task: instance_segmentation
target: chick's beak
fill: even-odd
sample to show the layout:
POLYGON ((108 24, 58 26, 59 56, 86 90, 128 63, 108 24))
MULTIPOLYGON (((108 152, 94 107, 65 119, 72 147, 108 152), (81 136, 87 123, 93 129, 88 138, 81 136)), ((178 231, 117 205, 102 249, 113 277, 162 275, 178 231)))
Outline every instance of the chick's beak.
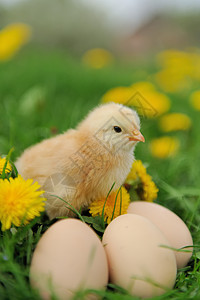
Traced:
POLYGON ((129 141, 138 141, 139 143, 139 141, 144 142, 145 142, 145 138, 144 137, 139 130, 136 129, 132 131, 132 135, 130 136, 129 137, 129 141))

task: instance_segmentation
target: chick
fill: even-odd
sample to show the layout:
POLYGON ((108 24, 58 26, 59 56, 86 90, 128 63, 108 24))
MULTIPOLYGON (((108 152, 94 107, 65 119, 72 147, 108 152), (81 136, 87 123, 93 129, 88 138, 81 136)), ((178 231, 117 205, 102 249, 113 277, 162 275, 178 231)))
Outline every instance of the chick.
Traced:
POLYGON ((124 182, 131 168, 134 158, 134 150, 136 143, 140 141, 144 142, 144 138, 140 131, 140 121, 137 113, 133 110, 120 104, 113 103, 110 103, 99 106, 91 111, 85 119, 78 125, 76 129, 71 129, 64 133, 41 142, 25 150, 16 163, 19 173, 24 179, 31 178, 39 183, 44 191, 47 199, 46 208, 47 213, 50 219, 61 216, 72 216, 73 212, 69 206, 78 210, 87 208, 92 201, 106 196, 114 183, 113 191, 117 190, 124 182))

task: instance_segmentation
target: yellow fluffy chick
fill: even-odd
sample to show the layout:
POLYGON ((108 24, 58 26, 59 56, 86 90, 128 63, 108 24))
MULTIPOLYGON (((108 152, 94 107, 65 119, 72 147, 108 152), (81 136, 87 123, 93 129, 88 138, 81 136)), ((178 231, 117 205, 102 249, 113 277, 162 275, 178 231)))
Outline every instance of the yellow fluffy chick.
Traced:
POLYGON ((47 198, 46 207, 47 214, 51 218, 62 216, 72 216, 73 214, 66 202, 78 210, 81 208, 86 209, 91 202, 99 198, 106 197, 114 182, 115 183, 113 191, 119 188, 124 182, 131 168, 134 158, 134 147, 138 141, 144 142, 144 138, 140 131, 140 121, 137 113, 133 110, 120 104, 110 103, 99 106, 91 111, 85 119, 78 125, 76 129, 71 129, 64 133, 41 142, 25 150, 16 163, 19 173, 24 179, 31 178, 39 182, 45 192, 45 197, 47 198))

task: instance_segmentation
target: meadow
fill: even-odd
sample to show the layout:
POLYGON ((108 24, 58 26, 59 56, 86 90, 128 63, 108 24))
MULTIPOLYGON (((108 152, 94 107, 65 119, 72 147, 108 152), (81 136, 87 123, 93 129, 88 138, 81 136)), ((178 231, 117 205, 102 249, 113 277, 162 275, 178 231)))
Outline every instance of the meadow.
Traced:
MULTIPOLYGON (((14 147, 11 157, 11 161, 15 161, 25 148, 53 135, 63 132, 69 128, 74 128, 83 117, 94 107, 100 103, 102 98, 108 91, 117 87, 129 87, 139 82, 149 82, 156 86, 156 95, 159 103, 159 94, 165 95, 170 102, 170 106, 163 112, 159 113, 160 105, 155 109, 158 113, 150 117, 141 113, 142 132, 146 140, 145 144, 139 144, 136 149, 136 159, 142 161, 159 189, 158 196, 155 202, 159 203, 175 212, 187 225, 191 232, 195 246, 189 265, 178 271, 177 278, 174 289, 158 297, 150 298, 159 300, 164 299, 200 299, 200 178, 199 174, 200 158, 199 109, 195 101, 190 100, 192 95, 198 88, 200 79, 196 73, 195 64, 189 63, 193 69, 189 71, 181 65, 179 69, 183 76, 169 77, 172 83, 176 82, 179 87, 171 85, 169 90, 157 81, 155 75, 162 69, 153 56, 143 62, 132 61, 128 63, 116 60, 110 65, 100 69, 96 69, 83 64, 80 58, 74 58, 63 51, 32 48, 26 48, 21 51, 12 60, 0 62, 0 155, 6 155, 14 147), (160 119, 169 112, 185 114, 189 120, 189 125, 181 128, 176 124, 177 128, 171 130, 164 127, 165 122, 160 119), (165 136, 174 138, 179 144, 174 151, 160 154, 153 150, 152 141, 165 136)), ((56 220, 50 222, 44 212, 41 216, 36 218, 25 226, 0 232, 0 299, 40 299, 38 293, 29 286, 29 270, 32 254, 38 241, 47 228, 56 220)), ((110 285, 105 292, 96 292, 104 299, 119 300, 139 299, 129 295, 118 287, 110 285)), ((140 91, 148 103, 154 103, 146 95, 146 89, 140 91)), ((123 92, 119 91, 121 102, 126 103, 129 99, 123 98, 123 92)), ((82 299, 80 294, 75 299, 82 299)), ((193 60, 195 55, 191 54, 193 60)), ((168 80, 165 76, 164 82, 168 80)))

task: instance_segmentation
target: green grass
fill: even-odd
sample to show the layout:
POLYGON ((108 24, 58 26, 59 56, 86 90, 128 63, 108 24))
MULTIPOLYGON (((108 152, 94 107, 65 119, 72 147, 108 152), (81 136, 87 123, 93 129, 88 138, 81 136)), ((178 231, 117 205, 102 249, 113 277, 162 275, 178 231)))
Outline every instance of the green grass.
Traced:
MULTIPOLYGON (((82 66, 80 62, 61 52, 50 52, 35 50, 27 50, 17 55, 15 59, 8 62, 0 63, 0 154, 7 154, 11 148, 16 148, 12 156, 13 161, 25 148, 46 138, 52 136, 52 129, 60 133, 69 128, 75 126, 87 113, 91 109, 99 103, 101 97, 109 88, 122 85, 128 85, 141 80, 145 80, 156 68, 151 61, 146 65, 133 64, 125 65, 118 63, 111 67, 101 70, 93 70, 82 66), (28 102, 27 98, 36 99, 36 106, 32 107, 30 103, 24 107, 23 102, 28 102)), ((155 299, 159 300, 164 299, 200 299, 200 220, 200 177, 199 173, 200 155, 199 113, 190 106, 188 99, 191 89, 177 95, 170 95, 172 103, 171 111, 186 112, 192 120, 193 126, 189 132, 177 132, 173 134, 181 140, 181 149, 178 155, 169 159, 159 160, 152 157, 147 146, 152 138, 162 135, 157 126, 158 121, 142 119, 142 131, 146 139, 146 144, 137 145, 136 158, 148 164, 148 172, 153 178, 159 188, 158 202, 174 211, 183 219, 190 229, 195 245, 194 252, 188 266, 178 272, 174 289, 155 299)), ((45 215, 36 219, 27 226, 18 230, 7 231, 0 234, 0 299, 40 299, 38 294, 30 287, 28 277, 32 253, 42 233, 52 224, 45 215)), ((99 292, 104 299, 119 300, 137 299, 127 294, 119 288, 111 286, 104 292, 99 292)))

